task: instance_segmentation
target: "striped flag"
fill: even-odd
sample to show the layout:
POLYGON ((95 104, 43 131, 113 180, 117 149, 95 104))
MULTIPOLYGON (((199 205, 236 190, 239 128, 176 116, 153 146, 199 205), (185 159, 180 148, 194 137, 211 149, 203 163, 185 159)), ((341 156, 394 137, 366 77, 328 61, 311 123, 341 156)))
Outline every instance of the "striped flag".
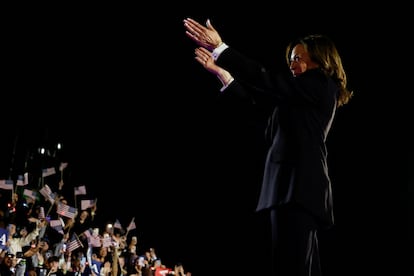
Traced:
POLYGON ((93 235, 89 238, 88 242, 89 241, 90 246, 95 247, 101 247, 102 245, 101 237, 98 235, 93 235))
POLYGON ((62 216, 63 216, 74 219, 73 218, 77 215, 77 208, 69 206, 69 205, 59 202, 57 206, 57 213, 62 216))
POLYGON ((94 206, 95 206, 95 200, 90 200, 91 199, 87 200, 81 200, 81 210, 85 210, 94 206))
POLYGON ((102 239, 102 247, 111 247, 113 245, 112 238, 111 236, 104 236, 102 239))
POLYGON ((28 197, 32 199, 34 202, 37 199, 38 195, 37 191, 35 191, 28 189, 24 189, 23 194, 23 195, 28 197))
POLYGON ((76 233, 73 233, 72 237, 70 239, 66 244, 67 250, 69 252, 71 252, 75 250, 80 247, 83 247, 83 245, 79 239, 76 233))
POLYGON ((52 204, 54 204, 55 200, 56 194, 54 194, 50 188, 46 183, 39 191, 45 198, 47 200, 52 204))
POLYGON ((74 193, 75 197, 77 195, 86 195, 86 189, 85 185, 81 185, 83 186, 74 187, 74 193))
POLYGON ((16 182, 16 186, 24 186, 28 184, 28 182, 26 182, 24 176, 22 175, 18 175, 17 181, 16 182))
POLYGON ((62 222, 60 219, 55 219, 57 220, 50 220, 49 224, 51 228, 62 234, 64 234, 62 222))
POLYGON ((101 241, 99 235, 95 235, 94 236, 93 231, 91 228, 86 230, 83 233, 86 238, 87 236, 88 243, 90 247, 101 247, 101 241))
POLYGON ((54 167, 50 167, 50 168, 43 169, 42 172, 42 177, 45 177, 56 174, 56 169, 54 167))
POLYGON ((134 219, 135 221, 135 217, 133 217, 130 223, 127 228, 127 232, 128 231, 132 230, 136 228, 136 225, 134 219))
POLYGON ((13 180, 0 180, 0 188, 2 189, 9 190, 13 190, 13 184, 14 184, 13 180))
POLYGON ((63 171, 68 165, 68 163, 66 162, 61 162, 59 167, 59 171, 63 171))
POLYGON ((113 225, 114 228, 121 229, 122 230, 123 229, 121 224, 119 220, 117 218, 113 225))
POLYGON ((94 231, 90 228, 86 230, 83 232, 83 234, 88 240, 88 242, 91 236, 92 238, 92 231, 94 231))

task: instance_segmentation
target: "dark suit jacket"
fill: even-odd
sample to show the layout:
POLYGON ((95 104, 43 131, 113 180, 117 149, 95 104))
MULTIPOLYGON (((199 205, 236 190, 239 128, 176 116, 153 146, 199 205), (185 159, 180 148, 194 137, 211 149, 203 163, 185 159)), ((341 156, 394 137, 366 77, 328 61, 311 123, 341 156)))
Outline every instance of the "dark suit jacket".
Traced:
POLYGON ((326 77, 320 69, 309 70, 296 78, 289 74, 283 75, 271 76, 262 65, 242 55, 232 48, 228 48, 220 56, 216 63, 231 72, 235 79, 223 93, 222 95, 242 97, 256 104, 272 102, 274 108, 269 117, 269 122, 266 132, 269 148, 265 164, 262 187, 257 207, 257 211, 268 209, 280 205, 292 202, 299 203, 326 225, 332 225, 334 221, 333 213, 331 184, 328 172, 326 140, 336 109, 337 98, 339 91, 338 87, 331 78, 326 77))

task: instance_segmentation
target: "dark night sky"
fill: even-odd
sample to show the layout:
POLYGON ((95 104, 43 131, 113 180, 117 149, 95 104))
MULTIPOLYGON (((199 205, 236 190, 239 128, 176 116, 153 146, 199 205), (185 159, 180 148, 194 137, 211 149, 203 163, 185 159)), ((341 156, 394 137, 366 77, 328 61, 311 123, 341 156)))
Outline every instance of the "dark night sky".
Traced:
MULTIPOLYGON (((29 153, 33 158, 29 162, 37 162, 35 150, 42 145, 52 148, 58 141, 63 143, 62 158, 69 161, 70 176, 65 184, 69 187, 85 184, 89 192, 98 197, 98 211, 109 220, 119 218, 126 227, 132 217, 136 217, 137 233, 144 247, 155 246, 167 262, 184 261, 198 276, 220 250, 228 251, 235 266, 244 267, 249 258, 256 263, 260 260, 258 251, 265 249, 267 230, 266 220, 253 212, 257 198, 263 153, 261 116, 249 109, 220 104, 216 98, 220 83, 195 62, 193 53, 194 45, 185 37, 182 19, 186 16, 171 16, 158 19, 157 23, 128 18, 118 18, 105 21, 80 19, 58 24, 33 24, 8 41, 7 71, 4 76, 7 83, 2 104, 6 111, 2 117, 3 127, 1 150, 2 177, 8 177, 11 165, 15 174, 22 169, 29 153)), ((402 262, 399 250, 405 230, 402 226, 402 185, 408 181, 405 177, 397 178, 390 172, 401 169, 401 162, 395 159, 389 164, 392 152, 383 146, 391 137, 390 131, 399 126, 390 126, 382 104, 387 101, 377 95, 382 92, 386 73, 382 70, 370 71, 382 64, 366 48, 385 31, 379 23, 361 19, 357 28, 341 27, 331 24, 304 21, 288 22, 280 18, 236 16, 210 16, 211 21, 227 43, 260 60, 272 69, 283 68, 284 47, 291 38, 310 32, 328 34, 337 44, 355 96, 349 105, 339 110, 328 142, 331 173, 335 198, 337 226, 333 231, 322 236, 322 250, 326 249, 326 270, 336 275, 354 273, 356 268, 367 275, 374 271, 391 271, 402 262), (375 259, 371 264, 366 258, 370 255, 375 259), (378 263, 389 264, 380 269, 378 263), (389 131, 384 132, 385 123, 389 131)), ((203 21, 207 16, 193 16, 203 21)))

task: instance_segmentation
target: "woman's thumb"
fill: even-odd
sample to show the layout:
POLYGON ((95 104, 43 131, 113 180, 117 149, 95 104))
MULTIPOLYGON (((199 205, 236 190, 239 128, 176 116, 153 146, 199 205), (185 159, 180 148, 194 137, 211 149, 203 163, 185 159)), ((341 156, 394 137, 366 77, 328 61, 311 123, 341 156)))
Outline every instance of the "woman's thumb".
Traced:
POLYGON ((214 30, 214 28, 211 23, 209 18, 208 20, 207 18, 206 22, 206 26, 210 29, 214 30))

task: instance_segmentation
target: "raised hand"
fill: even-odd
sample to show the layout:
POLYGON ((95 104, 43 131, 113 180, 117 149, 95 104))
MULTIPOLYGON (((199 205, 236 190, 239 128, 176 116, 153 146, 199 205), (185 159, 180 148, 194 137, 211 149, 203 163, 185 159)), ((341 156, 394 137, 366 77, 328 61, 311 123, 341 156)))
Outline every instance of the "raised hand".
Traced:
POLYGON ((184 21, 184 26, 186 29, 186 35, 191 39, 198 45, 207 49, 211 51, 222 44, 222 40, 219 34, 216 30, 212 25, 209 19, 207 19, 205 27, 196 21, 190 18, 186 18, 184 21))

